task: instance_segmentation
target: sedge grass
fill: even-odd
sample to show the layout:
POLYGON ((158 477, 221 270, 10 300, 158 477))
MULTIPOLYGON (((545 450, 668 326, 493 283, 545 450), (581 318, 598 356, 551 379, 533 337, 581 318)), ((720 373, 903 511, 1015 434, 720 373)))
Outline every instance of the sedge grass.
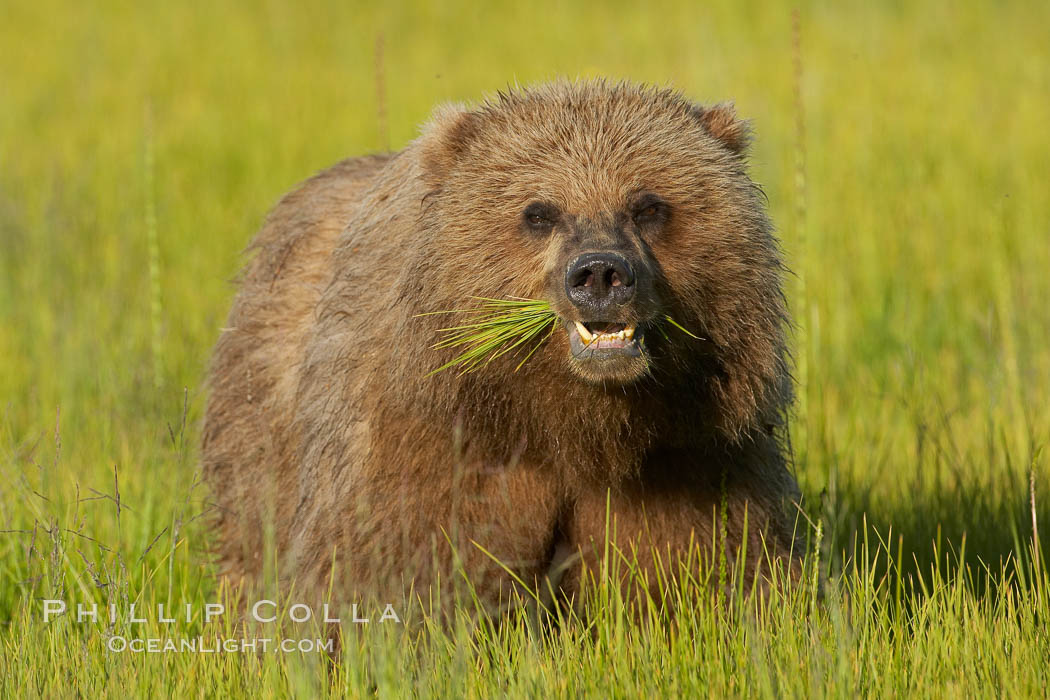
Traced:
POLYGON ((536 352, 555 330, 558 318, 546 301, 517 298, 502 299, 474 297, 480 304, 475 309, 431 312, 424 315, 447 314, 464 314, 472 317, 472 322, 439 329, 443 338, 431 347, 435 349, 462 348, 462 352, 453 359, 428 373, 427 377, 457 366, 462 374, 472 372, 506 354, 518 350, 528 350, 515 367, 515 373, 536 352), (530 348, 529 343, 535 339, 530 348))
MULTIPOLYGON (((461 374, 472 372, 515 350, 527 351, 514 368, 516 373, 553 333, 557 326, 558 318, 547 301, 514 297, 502 299, 483 297, 473 297, 481 304, 472 309, 429 312, 420 316, 447 314, 464 314, 472 317, 471 322, 438 329, 442 339, 433 345, 433 349, 461 348, 463 352, 426 375, 430 376, 445 370, 458 367, 461 374)), ((664 321, 697 341, 701 338, 688 330, 670 316, 665 314, 664 321)), ((595 340, 585 341, 585 346, 589 346, 595 340)))
POLYGON ((698 340, 702 340, 702 338, 693 333, 676 321, 669 315, 665 315, 664 318, 666 322, 687 335, 692 338, 698 340))

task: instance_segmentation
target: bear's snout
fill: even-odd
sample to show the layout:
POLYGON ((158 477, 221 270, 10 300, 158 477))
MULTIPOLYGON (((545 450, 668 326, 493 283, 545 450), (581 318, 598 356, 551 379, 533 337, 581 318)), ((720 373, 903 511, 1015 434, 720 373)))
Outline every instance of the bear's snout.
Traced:
POLYGON ((636 290, 634 269, 625 257, 612 251, 597 251, 582 254, 573 259, 568 265, 565 280, 565 287, 568 298, 588 320, 597 320, 603 318, 602 314, 611 311, 630 302, 634 296, 636 290))

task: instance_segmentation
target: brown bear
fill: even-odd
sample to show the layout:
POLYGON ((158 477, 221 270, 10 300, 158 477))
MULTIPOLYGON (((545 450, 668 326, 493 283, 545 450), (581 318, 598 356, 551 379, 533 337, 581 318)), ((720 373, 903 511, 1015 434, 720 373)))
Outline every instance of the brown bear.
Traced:
POLYGON ((701 107, 672 90, 603 81, 561 82, 503 92, 475 108, 440 108, 418 138, 399 153, 346 160, 319 174, 280 201, 258 235, 227 325, 214 352, 202 445, 203 469, 218 506, 219 556, 227 576, 257 579, 269 543, 283 579, 351 601, 366 596, 427 595, 432 586, 464 572, 481 602, 500 605, 519 583, 541 586, 552 566, 565 564, 560 593, 575 596, 582 566, 595 566, 607 537, 624 552, 635 552, 642 569, 656 565, 654 558, 727 543, 730 559, 745 544, 747 577, 758 579, 769 556, 797 561, 795 482, 789 471, 784 422, 792 392, 786 357, 782 264, 761 191, 745 172, 749 130, 728 105, 701 107), (478 298, 545 300, 557 315, 557 327, 525 362, 513 351, 468 372, 430 372, 455 358, 456 349, 434 346, 447 317, 432 312, 463 308, 478 298))

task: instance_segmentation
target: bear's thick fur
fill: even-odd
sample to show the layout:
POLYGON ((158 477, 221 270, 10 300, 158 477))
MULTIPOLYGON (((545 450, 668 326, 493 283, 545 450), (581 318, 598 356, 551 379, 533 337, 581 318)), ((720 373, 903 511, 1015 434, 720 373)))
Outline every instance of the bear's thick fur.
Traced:
POLYGON ((214 355, 202 446, 204 473, 218 506, 219 557, 227 575, 255 579, 262 570, 264 549, 272 542, 283 577, 348 600, 369 595, 392 598, 413 587, 417 595, 461 564, 483 603, 505 600, 515 577, 534 586, 566 552, 579 554, 560 586, 570 596, 579 584, 580 558, 594 565, 609 530, 615 544, 652 567, 653 550, 674 555, 695 544, 708 551, 720 538, 723 508, 730 561, 746 536, 747 575, 754 576, 766 555, 793 552, 797 487, 788 470, 782 430, 792 391, 786 360, 782 265, 760 191, 746 173, 747 128, 728 105, 702 108, 673 91, 635 85, 564 81, 502 94, 476 108, 439 109, 418 139, 396 154, 346 160, 306 182, 277 205, 251 247, 255 250, 214 355), (560 317, 555 332, 517 372, 520 355, 508 354, 472 373, 428 372, 453 358, 456 350, 432 348, 450 318, 428 312, 469 307, 475 297, 547 300, 560 317), (633 329, 637 337, 581 353, 578 321, 591 331, 633 329))

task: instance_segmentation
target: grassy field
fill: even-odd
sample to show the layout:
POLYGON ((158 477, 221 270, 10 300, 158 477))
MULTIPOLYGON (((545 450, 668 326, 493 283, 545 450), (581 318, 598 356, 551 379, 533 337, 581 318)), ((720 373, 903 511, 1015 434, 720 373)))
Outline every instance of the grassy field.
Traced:
POLYGON ((610 3, 599 10, 568 2, 459 5, 452 3, 257 3, 90 3, 5 2, 0 37, 0 696, 356 694, 512 696, 809 695, 1044 696, 1050 680, 1050 578, 1032 543, 1035 526, 1050 528, 1050 272, 1050 5, 1046 3, 811 3, 800 6, 798 33, 792 27, 792 6, 734 2, 610 3), (679 87, 701 102, 733 99, 757 131, 752 174, 764 187, 789 258, 800 401, 792 427, 798 474, 815 528, 807 578, 827 578, 821 598, 810 584, 782 599, 714 605, 701 585, 678 590, 687 611, 674 619, 630 624, 609 589, 597 601, 590 630, 571 623, 544 637, 519 624, 441 630, 372 625, 363 630, 327 681, 321 653, 140 654, 107 652, 109 634, 157 638, 169 633, 161 623, 76 625, 66 616, 45 625, 41 600, 194 604, 198 610, 177 634, 211 634, 200 608, 223 596, 208 565, 204 489, 195 485, 197 428, 204 404, 202 374, 230 301, 242 250, 275 200, 299 180, 345 156, 402 146, 434 105, 558 75, 626 77, 679 87))

